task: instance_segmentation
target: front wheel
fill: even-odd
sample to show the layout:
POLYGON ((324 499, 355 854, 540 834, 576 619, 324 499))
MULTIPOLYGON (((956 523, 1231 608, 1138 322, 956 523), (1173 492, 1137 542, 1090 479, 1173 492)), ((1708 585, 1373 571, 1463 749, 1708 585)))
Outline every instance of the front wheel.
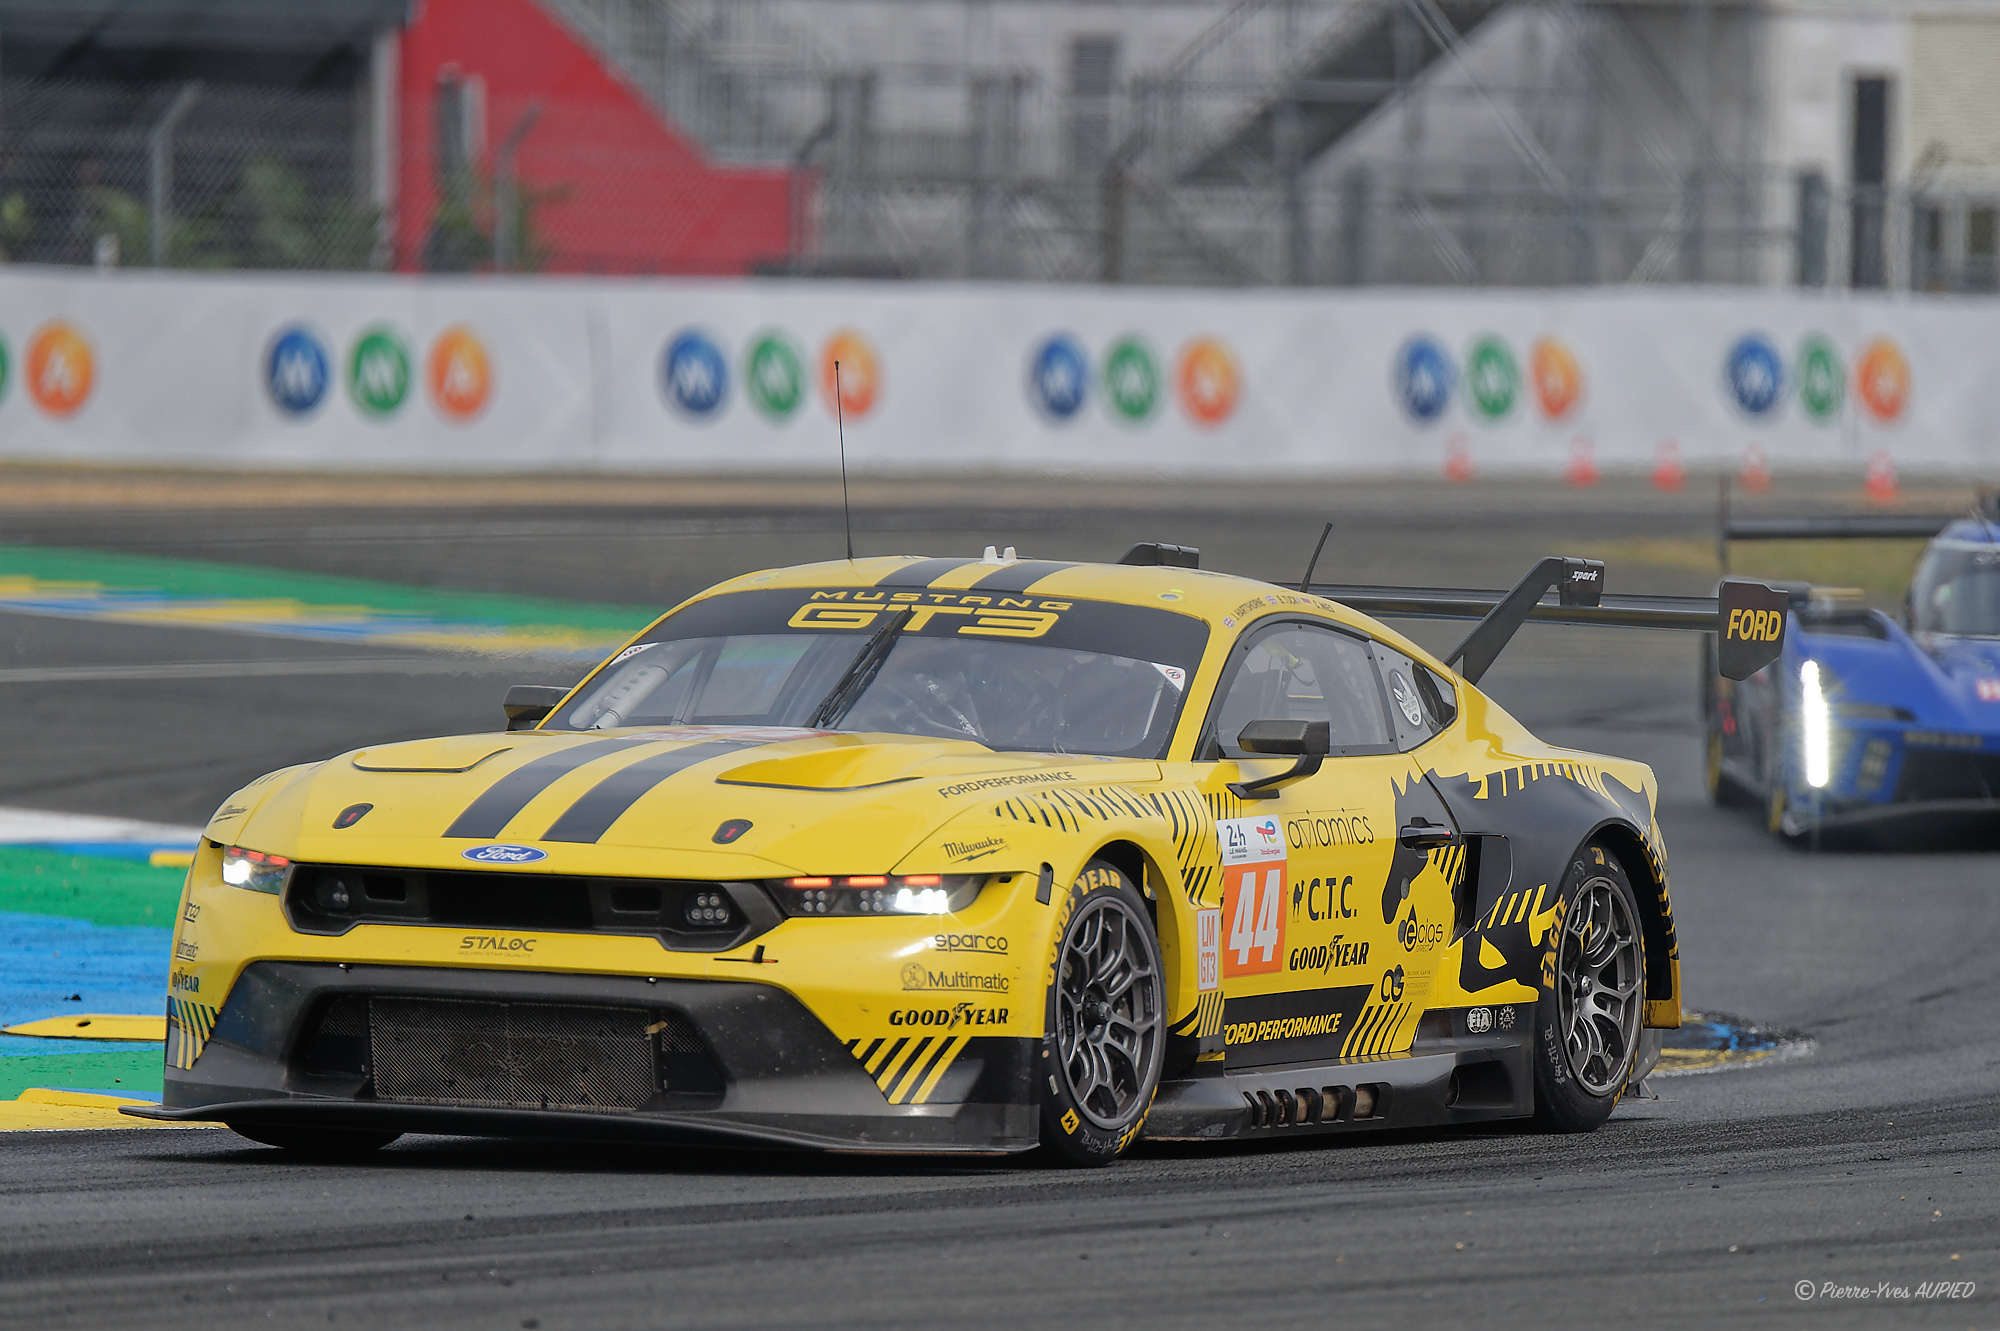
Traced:
POLYGON ((1599 845, 1582 847, 1567 868, 1558 902, 1559 911, 1544 940, 1534 1054, 1537 1122, 1546 1129, 1561 1132, 1592 1132, 1606 1120, 1630 1082, 1640 1044, 1645 994, 1645 952, 1636 895, 1620 862, 1599 845))
POLYGON ((1049 962, 1046 1022, 1042 1051, 1041 1137, 1044 1147, 1056 1160, 1073 1165, 1104 1165, 1116 1159, 1139 1134, 1159 1085, 1166 1041, 1164 987, 1158 942, 1143 897, 1120 870, 1102 861, 1092 861, 1070 888, 1049 962))

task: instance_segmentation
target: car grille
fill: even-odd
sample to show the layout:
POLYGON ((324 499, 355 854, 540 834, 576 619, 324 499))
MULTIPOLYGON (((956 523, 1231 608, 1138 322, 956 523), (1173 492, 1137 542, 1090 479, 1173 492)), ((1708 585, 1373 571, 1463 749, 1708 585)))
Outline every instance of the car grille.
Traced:
POLYGON ((776 908, 756 883, 588 877, 493 871, 455 871, 306 864, 296 868, 284 893, 284 908, 293 928, 305 933, 339 935, 359 924, 378 923, 519 931, 652 935, 673 950, 722 951, 738 946, 779 922, 776 908))
POLYGON ((364 1096, 380 1101, 457 1107, 612 1112, 681 1107, 692 1101, 712 1101, 722 1093, 721 1071, 688 1020, 677 1012, 626 1007, 384 995, 346 995, 325 1004, 299 1048, 298 1069, 308 1077, 361 1077, 364 1096))
POLYGON ((1991 799, 2000 796, 2000 755, 1929 750, 1912 748, 1905 751, 1897 788, 1897 799, 1904 801, 1929 801, 1991 799))

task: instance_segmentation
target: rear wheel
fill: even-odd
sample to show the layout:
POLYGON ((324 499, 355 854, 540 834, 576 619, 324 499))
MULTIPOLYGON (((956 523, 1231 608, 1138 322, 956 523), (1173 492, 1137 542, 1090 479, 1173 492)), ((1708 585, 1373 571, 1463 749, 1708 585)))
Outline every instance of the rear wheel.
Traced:
POLYGON ((1541 997, 1537 1005, 1535 1062, 1536 1120, 1542 1127, 1558 1132, 1591 1132, 1604 1122, 1628 1086, 1639 1050, 1645 993, 1645 951, 1636 896, 1621 863, 1599 845, 1582 847, 1566 871, 1559 900, 1561 912, 1550 926, 1541 961, 1541 997))
POLYGON ((382 1149, 397 1139, 402 1134, 344 1129, 327 1129, 310 1126, 284 1126, 265 1124, 233 1124, 229 1127, 239 1135, 257 1143, 277 1148, 302 1158, 329 1162, 362 1158, 382 1149))
POLYGON ((1117 1158, 1139 1134, 1158 1088, 1166 1042, 1164 985, 1158 942, 1143 897, 1120 870, 1102 861, 1092 861, 1070 889, 1050 960, 1045 1033, 1042 1052, 1041 1137, 1049 1154, 1068 1165, 1103 1165, 1117 1158))

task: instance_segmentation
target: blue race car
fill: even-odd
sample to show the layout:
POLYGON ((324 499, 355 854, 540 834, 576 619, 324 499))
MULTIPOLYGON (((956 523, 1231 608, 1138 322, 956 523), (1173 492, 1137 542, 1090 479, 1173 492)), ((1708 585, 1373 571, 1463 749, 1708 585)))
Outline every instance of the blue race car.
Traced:
POLYGON ((1798 842, 1826 828, 1946 819, 1967 820, 2000 816, 2000 507, 1988 497, 1979 516, 1926 518, 1896 516, 1723 521, 1722 539, 1930 538, 1907 593, 1902 621, 1845 595, 1793 587, 1793 612, 1778 661, 1736 685, 1705 669, 1706 777, 1710 797, 1720 803, 1762 802, 1771 833, 1798 842))

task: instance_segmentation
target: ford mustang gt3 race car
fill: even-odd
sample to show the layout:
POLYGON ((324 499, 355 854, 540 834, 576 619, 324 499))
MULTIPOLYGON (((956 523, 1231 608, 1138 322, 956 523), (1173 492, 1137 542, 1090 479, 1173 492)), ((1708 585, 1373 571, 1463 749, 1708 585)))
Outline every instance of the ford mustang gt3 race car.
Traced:
POLYGON ((1730 540, 1930 538, 1907 592, 1903 621, 1861 604, 1856 596, 1799 588, 1792 623, 1778 662, 1735 686, 1704 671, 1708 788, 1713 799, 1761 801, 1771 833, 1804 842, 1821 828, 1949 818, 1991 818, 2000 808, 2000 515, 1959 518, 1875 516, 1727 521, 1722 534, 1730 540))
POLYGON ((1768 662, 1782 633, 1782 597, 1754 584, 1725 584, 1720 598, 1606 598, 1596 562, 1550 558, 1510 593, 1276 585, 1199 570, 1184 547, 1142 545, 1116 566, 986 558, 866 558, 752 573, 708 589, 665 615, 570 690, 516 688, 505 732, 386 744, 269 774, 229 797, 212 817, 189 875, 173 943, 164 1103, 142 1117, 219 1121, 258 1141, 325 1155, 372 1149, 405 1132, 744 1142, 850 1150, 1003 1153, 1043 1147, 1067 1162, 1104 1163, 1138 1137, 1202 1140, 1531 1117, 1559 1131, 1595 1128, 1643 1066, 1644 1032, 1680 1022, 1678 962, 1652 772, 1641 764, 1544 745, 1475 687, 1480 672, 1525 619, 1719 629, 1725 666, 1741 676, 1768 662), (1480 619, 1453 658, 1438 658, 1355 608, 1480 619))

